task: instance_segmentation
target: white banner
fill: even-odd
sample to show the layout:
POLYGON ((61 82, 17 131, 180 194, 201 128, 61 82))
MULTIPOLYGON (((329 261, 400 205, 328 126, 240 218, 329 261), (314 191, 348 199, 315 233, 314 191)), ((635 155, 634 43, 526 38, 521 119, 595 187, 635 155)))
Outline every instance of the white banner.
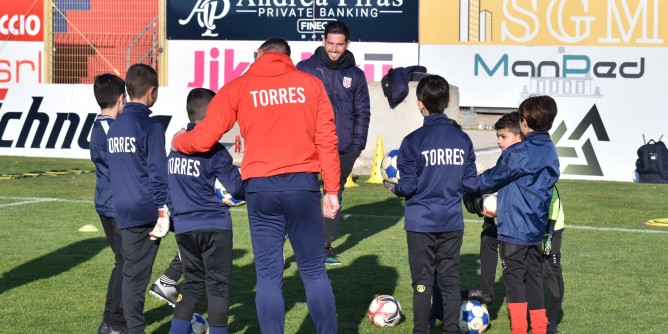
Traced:
POLYGON ((665 48, 605 48, 531 46, 466 46, 422 45, 420 49, 420 64, 426 66, 430 72, 444 76, 448 81, 460 88, 460 106, 516 108, 522 100, 531 94, 550 95, 557 100, 559 111, 551 132, 559 151, 563 178, 631 181, 637 156, 636 151, 642 143, 642 135, 656 139, 665 134, 668 117, 663 107, 665 103, 662 92, 668 72, 665 48))
MULTIPOLYGON (((254 54, 263 41, 177 41, 171 40, 168 45, 169 59, 169 87, 195 88, 200 87, 208 88, 216 91, 226 83, 236 78, 245 72, 254 60, 254 54)), ((365 72, 367 81, 380 81, 390 68, 417 65, 418 61, 418 43, 368 43, 351 41, 349 49, 354 55, 357 65, 365 72)), ((317 47, 323 44, 319 42, 298 42, 290 42, 293 63, 296 63, 311 56, 317 47)))
POLYGON ((44 42, 9 41, 9 42, 0 43, 0 88, 5 88, 12 84, 20 83, 23 84, 44 83, 44 42))
MULTIPOLYGON (((90 133, 94 119, 100 110, 94 98, 92 85, 12 85, 7 89, 4 100, 0 99, 0 155, 30 156, 37 157, 90 158, 89 149, 90 133)), ((169 151, 172 135, 187 124, 186 99, 189 89, 174 89, 167 87, 160 87, 158 100, 152 108, 153 116, 158 117, 165 124, 169 124, 166 128, 166 151, 169 151)), ((232 135, 223 138, 223 142, 232 143, 234 139, 232 135)))

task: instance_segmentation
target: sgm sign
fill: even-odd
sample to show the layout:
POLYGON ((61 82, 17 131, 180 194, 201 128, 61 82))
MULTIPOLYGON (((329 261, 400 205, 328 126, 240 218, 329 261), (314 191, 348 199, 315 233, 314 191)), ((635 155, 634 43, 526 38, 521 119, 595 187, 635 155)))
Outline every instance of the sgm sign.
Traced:
POLYGON ((474 57, 474 75, 479 77, 481 68, 488 76, 493 77, 501 68, 503 77, 508 77, 511 72, 513 76, 520 77, 582 77, 593 74, 597 78, 615 78, 619 77, 629 79, 634 79, 641 78, 645 72, 645 58, 641 57, 638 61, 624 62, 605 61, 595 62, 587 55, 563 55, 560 62, 548 60, 541 61, 523 60, 518 60, 510 62, 508 54, 504 54, 497 60, 492 60, 487 63, 480 54, 476 53, 474 57))
POLYGON ((28 1, 5 1, 2 6, 2 14, 0 17, 0 39, 12 41, 43 41, 43 1, 38 1, 34 2, 28 1))

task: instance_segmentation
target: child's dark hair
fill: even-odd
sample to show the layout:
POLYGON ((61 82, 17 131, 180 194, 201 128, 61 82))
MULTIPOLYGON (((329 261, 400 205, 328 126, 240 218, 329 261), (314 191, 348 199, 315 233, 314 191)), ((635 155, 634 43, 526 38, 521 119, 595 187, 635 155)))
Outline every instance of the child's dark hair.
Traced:
POLYGON ((190 122, 198 122, 204 119, 206 115, 207 109, 210 102, 215 94, 215 92, 209 89, 203 88, 193 88, 189 93, 187 97, 187 103, 186 108, 190 122))
POLYGON ((417 86, 416 93, 417 98, 431 114, 436 114, 434 113, 442 114, 447 107, 450 99, 448 82, 442 77, 437 75, 428 75, 420 80, 417 86))
POLYGON ((460 130, 462 130, 462 126, 455 120, 450 118, 448 118, 448 121, 451 125, 460 130))
POLYGON ((341 21, 333 21, 328 23, 327 23, 324 34, 325 38, 330 34, 340 34, 344 35, 345 39, 345 41, 349 41, 350 34, 350 30, 349 29, 345 23, 341 21))
POLYGON ((532 95, 523 101, 520 105, 518 109, 520 120, 526 120, 528 127, 536 131, 547 131, 551 129, 554 120, 557 114, 557 106, 555 100, 549 96, 545 95, 538 96, 532 95))
POLYGON ((107 73, 95 77, 93 88, 96 101, 102 110, 113 107, 116 104, 118 97, 125 94, 125 83, 123 79, 113 74, 107 73))
POLYGON ((157 73, 153 68, 146 64, 138 63, 129 67, 125 78, 128 94, 131 99, 139 98, 146 94, 152 86, 158 88, 158 78, 157 73))
POLYGON ((259 49, 266 53, 267 52, 278 52, 283 53, 289 56, 291 55, 291 50, 289 45, 287 41, 280 37, 271 37, 262 44, 259 49))
POLYGON ((503 115, 499 119, 494 125, 495 130, 501 130, 505 129, 514 134, 517 135, 521 134, 520 127, 520 117, 518 111, 507 113, 503 115))

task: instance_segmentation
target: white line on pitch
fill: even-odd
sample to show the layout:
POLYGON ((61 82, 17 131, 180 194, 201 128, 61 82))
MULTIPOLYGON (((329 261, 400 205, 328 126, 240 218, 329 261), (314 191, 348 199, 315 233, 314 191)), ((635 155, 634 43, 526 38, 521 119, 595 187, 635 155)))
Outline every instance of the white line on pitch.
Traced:
MULTIPOLYGON (((78 203, 93 204, 93 201, 85 200, 71 200, 55 198, 23 197, 18 197, 0 196, 0 199, 19 200, 24 200, 21 202, 10 203, 4 204, 0 204, 0 208, 10 206, 55 201, 70 203, 78 203)), ((666 234, 668 231, 658 230, 647 230, 605 227, 598 227, 579 225, 566 225, 566 229, 576 229, 601 231, 650 234, 666 234)), ((347 219, 354 217, 379 218, 384 219, 399 220, 403 219, 403 216, 390 215, 356 214, 343 214, 342 218, 347 219)), ((231 212, 246 212, 246 208, 234 207, 230 208, 231 212)), ((465 219, 465 223, 470 223, 481 224, 483 221, 471 219, 465 219)))

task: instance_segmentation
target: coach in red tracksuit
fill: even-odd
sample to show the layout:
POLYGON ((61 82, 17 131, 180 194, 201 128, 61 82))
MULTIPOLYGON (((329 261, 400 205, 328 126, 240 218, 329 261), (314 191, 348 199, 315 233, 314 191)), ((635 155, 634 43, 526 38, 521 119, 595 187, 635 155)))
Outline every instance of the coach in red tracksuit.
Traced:
POLYGON ((321 81, 312 75, 297 70, 290 58, 290 47, 284 39, 270 38, 259 47, 257 59, 245 74, 227 84, 218 92, 209 105, 206 118, 191 131, 177 134, 173 140, 173 149, 188 154, 207 151, 238 121, 246 146, 241 168, 242 179, 246 182, 246 196, 257 278, 256 307, 262 333, 283 333, 285 325, 285 308, 282 293, 283 263, 282 252, 285 234, 289 235, 302 280, 305 286, 308 309, 319 334, 337 333, 336 310, 334 296, 325 268, 322 217, 333 218, 339 209, 340 166, 333 110, 321 81), (320 210, 319 173, 321 173, 326 193, 320 210))

